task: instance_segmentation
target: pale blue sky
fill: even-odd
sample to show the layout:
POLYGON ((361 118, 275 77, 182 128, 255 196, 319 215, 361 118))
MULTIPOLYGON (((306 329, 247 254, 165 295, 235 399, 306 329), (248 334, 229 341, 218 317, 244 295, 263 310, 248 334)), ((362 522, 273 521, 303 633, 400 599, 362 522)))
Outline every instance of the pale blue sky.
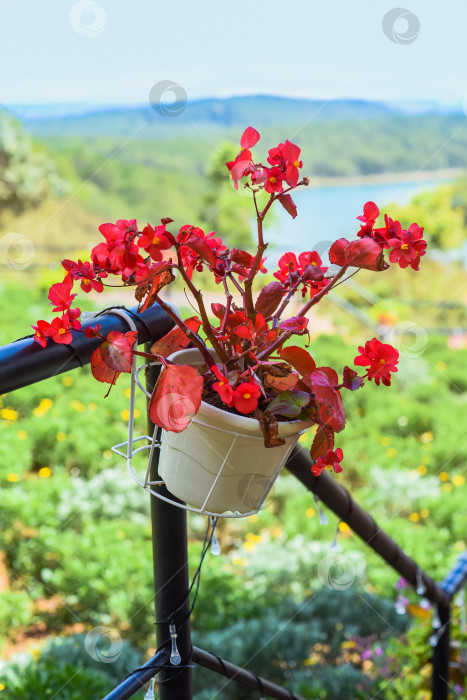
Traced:
MULTIPOLYGON (((7 105, 43 102, 147 103, 150 88, 160 80, 172 80, 183 86, 189 98, 261 93, 324 98, 356 96, 371 99, 433 99, 444 102, 461 102, 467 94, 467 66, 465 36, 467 24, 467 1, 455 0, 401 0, 402 7, 417 15, 420 27, 419 35, 404 45, 389 40, 382 30, 382 19, 400 0, 338 0, 328 2, 311 0, 198 0, 95 0, 0 0, 1 33, 0 54, 0 102, 7 105)), ((404 32, 407 26, 401 19, 395 30, 404 32)))

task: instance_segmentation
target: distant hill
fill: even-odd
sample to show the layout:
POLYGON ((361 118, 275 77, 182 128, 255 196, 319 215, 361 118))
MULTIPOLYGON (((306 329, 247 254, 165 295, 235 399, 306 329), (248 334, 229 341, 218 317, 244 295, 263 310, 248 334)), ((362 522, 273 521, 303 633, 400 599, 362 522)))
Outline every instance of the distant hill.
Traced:
MULTIPOLYGON (((222 99, 214 98, 189 101, 178 116, 172 117, 159 113, 149 105, 137 107, 105 107, 98 109, 92 106, 78 105, 70 106, 68 114, 64 105, 36 107, 19 107, 12 109, 23 122, 26 129, 33 135, 46 137, 63 136, 89 136, 155 138, 170 138, 179 133, 192 133, 194 123, 201 129, 205 128, 209 131, 219 131, 244 127, 249 123, 259 128, 278 125, 285 126, 340 121, 368 120, 398 114, 398 109, 380 103, 354 99, 322 101, 258 95, 222 99)), ((173 108, 168 107, 169 114, 173 108)))

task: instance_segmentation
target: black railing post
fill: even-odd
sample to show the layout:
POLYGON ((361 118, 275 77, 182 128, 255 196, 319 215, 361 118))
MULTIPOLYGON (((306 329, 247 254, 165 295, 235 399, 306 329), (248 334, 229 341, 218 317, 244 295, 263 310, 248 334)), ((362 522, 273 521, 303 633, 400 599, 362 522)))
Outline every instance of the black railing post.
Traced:
MULTIPOLYGON (((191 639, 189 614, 187 532, 187 519, 185 510, 178 508, 155 497, 151 497, 151 509, 154 575, 156 620, 167 620, 175 610, 180 609, 174 617, 174 622, 178 636, 176 641, 181 658, 181 666, 191 664, 191 639)), ((176 666, 161 673, 161 684, 159 688, 159 700, 192 700, 191 668, 182 669, 176 666)), ((157 625, 157 647, 170 642, 169 623, 165 622, 157 625)), ((159 368, 150 367, 147 377, 147 387, 150 392, 157 379, 159 368)), ((151 468, 151 482, 158 478, 159 450, 155 450, 151 468)), ((174 498, 163 486, 161 490, 161 494, 174 498)), ((149 434, 152 434, 153 425, 148 418, 149 434)))
POLYGON ((433 670, 432 683, 432 696, 433 700, 447 700, 449 688, 449 668, 450 646, 450 606, 440 604, 438 607, 438 613, 441 626, 439 630, 441 633, 433 650, 432 663, 433 670))

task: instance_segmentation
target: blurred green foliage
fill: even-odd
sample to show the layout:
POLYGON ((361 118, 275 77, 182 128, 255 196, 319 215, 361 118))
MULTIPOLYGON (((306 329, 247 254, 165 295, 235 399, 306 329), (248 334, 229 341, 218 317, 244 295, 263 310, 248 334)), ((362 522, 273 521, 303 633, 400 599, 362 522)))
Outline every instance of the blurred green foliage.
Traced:
MULTIPOLYGON (((9 587, 0 593, 0 627, 6 651, 25 635, 42 639, 49 634, 106 625, 139 652, 155 645, 149 507, 147 494, 129 479, 124 464, 108 448, 125 439, 129 387, 123 375, 106 400, 105 391, 84 368, 0 397, 0 545, 9 587)), ((331 579, 323 578, 322 568, 337 526, 332 514, 327 525, 320 525, 317 504, 295 479, 284 472, 259 516, 239 521, 222 521, 218 529, 224 555, 206 558, 193 620, 195 642, 241 665, 246 665, 307 697, 365 697, 381 685, 380 698, 418 697, 426 682, 418 673, 428 662, 426 641, 428 626, 413 666, 405 661, 406 643, 401 636, 409 621, 393 614, 395 574, 345 528, 339 531, 336 568, 331 579), (362 656, 377 644, 387 649, 387 667, 374 658, 370 667, 362 656), (398 694, 386 695, 387 673, 398 672, 398 694), (339 580, 345 574, 352 584, 343 590, 328 588, 325 581, 339 580)), ((467 349, 449 350, 445 337, 428 336, 426 347, 414 355, 405 347, 391 388, 371 386, 345 396, 348 425, 338 440, 345 453, 345 471, 337 478, 415 560, 436 579, 441 580, 465 545, 465 515, 466 453, 463 423, 452 416, 461 415, 466 399, 467 349)), ((103 696, 116 681, 103 676, 109 668, 92 669, 57 652, 57 663, 47 657, 31 662, 21 674, 14 664, 4 668, 6 690, 14 697, 32 698, 30 687, 41 698, 44 686, 58 688, 77 663, 81 670, 66 691, 86 697, 103 696)), ((27 324, 44 314, 45 293, 5 285, 0 296, 3 343, 27 332, 27 324)), ((351 334, 314 337, 311 350, 318 364, 350 365, 367 333, 353 329, 351 334)), ((206 520, 201 516, 190 516, 190 571, 197 567, 206 520)), ((223 682, 196 669, 197 700, 211 698, 223 682)), ((139 433, 145 432, 143 396, 138 396, 139 433)), ((244 697, 231 683, 221 697, 244 697)))

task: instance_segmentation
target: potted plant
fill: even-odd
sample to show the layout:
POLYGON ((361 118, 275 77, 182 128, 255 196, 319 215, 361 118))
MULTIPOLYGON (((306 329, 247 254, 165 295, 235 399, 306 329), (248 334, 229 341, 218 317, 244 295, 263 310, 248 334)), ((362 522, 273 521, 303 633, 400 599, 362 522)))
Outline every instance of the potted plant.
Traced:
POLYGON ((242 185, 251 196, 257 220, 257 242, 254 254, 238 249, 228 249, 214 231, 207 234, 194 225, 184 225, 174 234, 173 219, 164 217, 160 224, 139 229, 135 220, 121 220, 99 226, 104 240, 92 249, 89 261, 63 260, 64 280, 51 286, 48 297, 57 315, 52 322, 37 321, 34 339, 44 347, 47 342, 70 343, 72 329, 80 331, 80 310, 74 307, 73 286, 79 284, 84 292, 103 291, 109 277, 118 277, 124 286, 135 287, 140 312, 157 302, 173 320, 175 328, 151 347, 151 354, 137 351, 135 332, 113 332, 101 337, 99 325, 86 329, 86 334, 103 338, 90 364, 96 380, 114 385, 121 372, 130 372, 135 354, 164 365, 149 402, 149 416, 163 431, 160 471, 171 493, 193 505, 208 504, 210 511, 249 512, 261 503, 300 434, 312 426, 315 432, 310 454, 315 461, 312 471, 317 476, 325 469, 341 472, 342 451, 335 447, 335 435, 346 426, 341 390, 356 391, 366 380, 390 386, 392 372, 397 372, 398 350, 374 338, 361 345, 353 365, 363 368, 363 375, 346 365, 340 374, 330 366, 317 366, 307 346, 308 312, 349 275, 363 269, 379 272, 389 268, 383 253, 389 249, 389 261, 416 270, 426 249, 422 228, 413 223, 407 231, 386 215, 382 227, 375 226, 380 213, 375 203, 365 203, 356 240, 338 239, 329 250, 329 259, 336 271, 331 273, 316 251, 283 254, 270 282, 261 286, 267 246, 262 229, 266 216, 277 201, 294 219, 298 213, 290 192, 310 183, 301 173, 300 148, 288 140, 269 150, 266 164, 254 159, 251 150, 261 138, 256 130, 249 126, 241 137, 239 154, 227 166, 235 189, 242 185), (198 311, 184 320, 161 298, 162 289, 173 281, 179 274, 198 311), (197 279, 200 271, 210 271, 223 297, 207 309, 197 279), (293 316, 287 315, 290 302, 298 297, 303 301, 293 316), (260 193, 268 195, 266 202, 259 206, 260 193))

